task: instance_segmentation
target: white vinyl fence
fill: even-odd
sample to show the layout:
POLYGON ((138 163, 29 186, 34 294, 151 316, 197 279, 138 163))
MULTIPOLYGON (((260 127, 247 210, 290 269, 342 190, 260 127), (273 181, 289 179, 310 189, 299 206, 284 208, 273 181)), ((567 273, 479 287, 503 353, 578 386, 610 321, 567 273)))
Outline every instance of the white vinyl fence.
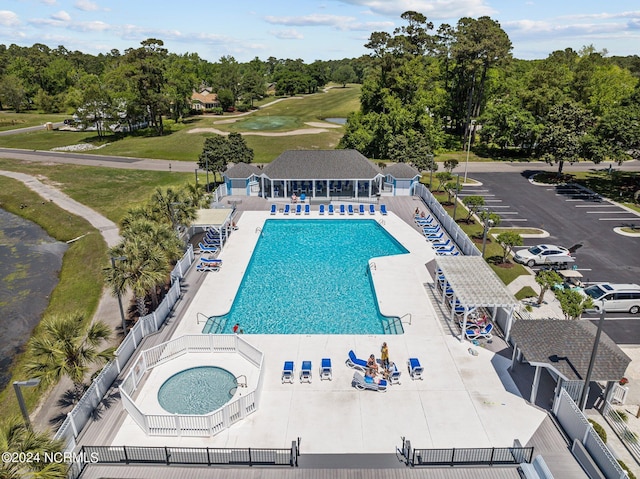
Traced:
POLYGON ((444 208, 431 193, 428 188, 421 184, 415 185, 414 195, 421 197, 430 210, 432 215, 446 230, 447 234, 458 247, 463 254, 469 256, 479 256, 481 253, 465 232, 460 227, 447 212, 444 208))
POLYGON ((71 451, 76 447, 75 439, 93 416, 103 400, 104 396, 127 363, 144 337, 159 330, 167 318, 181 294, 180 281, 184 276, 189 266, 193 263, 194 253, 191 244, 181 259, 176 265, 171 273, 172 285, 165 297, 156 310, 152 313, 139 319, 127 335, 116 351, 114 357, 102 370, 76 405, 67 415, 65 420, 55 434, 54 439, 63 439, 66 443, 66 450, 71 451))
POLYGON ((604 476, 608 479, 627 479, 627 474, 621 467, 612 453, 602 441, 583 413, 564 388, 562 388, 553 405, 553 411, 562 427, 572 443, 574 439, 580 441, 604 476))
POLYGON ((262 371, 263 353, 248 343, 238 335, 186 335, 164 343, 142 352, 119 387, 124 408, 145 433, 152 436, 188 436, 203 437, 216 435, 258 409, 259 393, 262 385, 262 371), (205 415, 169 414, 146 414, 132 398, 140 382, 151 369, 183 355, 191 353, 231 353, 239 354, 261 371, 260 372, 257 388, 236 398, 215 411, 205 415))

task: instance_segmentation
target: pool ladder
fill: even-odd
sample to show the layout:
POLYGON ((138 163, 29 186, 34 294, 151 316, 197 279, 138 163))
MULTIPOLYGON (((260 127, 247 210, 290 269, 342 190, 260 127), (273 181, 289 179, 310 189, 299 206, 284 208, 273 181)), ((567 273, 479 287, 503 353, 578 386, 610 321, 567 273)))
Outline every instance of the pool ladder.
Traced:
POLYGON ((236 383, 237 384, 228 391, 229 396, 233 396, 239 387, 240 388, 247 388, 247 379, 246 375, 240 375, 236 377, 235 376, 236 383), (244 378, 244 382, 240 382, 239 380, 240 378, 244 378))

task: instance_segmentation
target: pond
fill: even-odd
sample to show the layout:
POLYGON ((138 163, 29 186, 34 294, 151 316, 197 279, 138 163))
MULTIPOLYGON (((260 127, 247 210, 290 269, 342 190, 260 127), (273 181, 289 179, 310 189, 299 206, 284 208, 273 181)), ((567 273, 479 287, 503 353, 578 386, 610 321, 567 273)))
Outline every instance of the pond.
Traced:
POLYGON ((237 122, 231 126, 233 129, 242 130, 249 130, 253 131, 262 130, 270 130, 293 129, 304 126, 299 121, 297 117, 289 116, 272 116, 268 115, 266 116, 255 116, 237 122))
POLYGON ((347 119, 345 118, 334 117, 330 117, 328 118, 324 118, 324 121, 341 125, 345 125, 347 121, 347 119))
POLYGON ((62 258, 68 246, 51 238, 41 227, 18 216, 0 209, 0 329, 2 336, 0 343, 0 387, 4 388, 9 380, 9 368, 17 354, 21 352, 29 339, 33 329, 38 323, 49 302, 49 297, 59 280, 58 275, 62 265, 62 258))

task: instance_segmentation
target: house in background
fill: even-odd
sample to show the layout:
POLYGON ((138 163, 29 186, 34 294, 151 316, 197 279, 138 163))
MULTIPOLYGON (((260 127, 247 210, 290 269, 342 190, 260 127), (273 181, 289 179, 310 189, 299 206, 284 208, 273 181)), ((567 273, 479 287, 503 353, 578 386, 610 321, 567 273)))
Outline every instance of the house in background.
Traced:
POLYGON ((195 111, 202 112, 206 112, 214 108, 221 107, 216 93, 211 92, 211 88, 206 87, 198 89, 200 91, 193 91, 191 98, 191 109, 195 111))

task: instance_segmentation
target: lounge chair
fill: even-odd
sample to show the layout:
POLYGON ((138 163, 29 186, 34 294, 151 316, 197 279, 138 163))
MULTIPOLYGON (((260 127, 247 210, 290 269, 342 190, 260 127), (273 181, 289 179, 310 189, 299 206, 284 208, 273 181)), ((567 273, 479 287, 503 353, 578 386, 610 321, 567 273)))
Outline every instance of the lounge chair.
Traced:
POLYGON ((364 372, 367 367, 367 361, 357 358, 353 350, 350 350, 348 354, 348 358, 346 361, 347 366, 364 372))
POLYGON ((348 213, 349 215, 353 215, 354 213, 354 209, 352 204, 349 204, 348 207, 348 213))
POLYGON ((489 323, 483 328, 467 328, 465 334, 467 338, 471 340, 483 338, 486 339, 491 339, 492 337, 493 324, 489 323))
POLYGON ((427 235, 430 234, 437 233, 441 231, 441 229, 440 225, 436 225, 436 226, 423 227, 423 234, 427 235))
POLYGON ((370 204, 369 207, 369 214, 371 215, 375 215, 375 206, 374 204, 370 204))
POLYGON ((333 204, 329 204, 328 209, 328 213, 329 215, 333 215, 334 213, 334 206, 333 204))
POLYGON ((209 260, 202 258, 196 266, 196 270, 200 272, 215 272, 219 271, 222 265, 222 261, 220 260, 214 261, 216 260, 209 260))
POLYGON ((311 361, 303 361, 302 364, 299 378, 301 383, 306 382, 311 383, 312 375, 312 365, 311 361))
POLYGON ((383 379, 379 380, 376 384, 375 379, 365 376, 358 372, 354 372, 352 382, 352 386, 360 390, 370 390, 377 391, 386 392, 387 388, 387 381, 383 379))
POLYGON ((436 241, 432 241, 432 247, 437 250, 445 250, 453 246, 454 246, 450 239, 446 239, 448 240, 444 243, 436 241))
POLYGON ((360 215, 364 215, 365 213, 365 208, 363 204, 359 204, 359 209, 358 211, 360 215))
POLYGON ((271 207, 270 213, 271 215, 275 215, 277 210, 277 208, 276 204, 272 204, 271 207))
POLYGON ((341 204, 340 207, 339 212, 340 210, 340 215, 344 215, 345 213, 345 208, 344 204, 341 204))
POLYGON ((450 247, 446 248, 435 248, 436 250, 436 254, 441 255, 455 255, 453 256, 460 254, 456 251, 456 246, 451 245, 450 247), (454 253, 458 253, 459 254, 456 254, 454 253))
POLYGON ((305 204, 304 210, 304 214, 307 215, 311 214, 310 213, 310 206, 309 204, 305 204))
POLYGON ((387 205, 383 204, 381 205, 380 206, 380 211, 382 215, 386 215, 388 214, 387 211, 386 206, 387 205))
POLYGON ((433 217, 430 214, 425 217, 419 216, 415 216, 415 218, 414 219, 417 224, 421 224, 425 223, 430 224, 434 222, 435 221, 433 217))
POLYGON ((426 239, 432 242, 438 242, 442 239, 444 238, 444 232, 440 231, 435 233, 425 234, 426 239))
POLYGON ((319 209, 319 215, 324 215, 325 213, 325 206, 324 204, 320 204, 319 209))
POLYGON ((400 380, 401 372, 397 367, 395 363, 391 363, 389 367, 389 383, 393 385, 394 384, 400 384, 400 380))
POLYGON ((302 211, 302 205, 300 204, 296 204, 295 214, 298 215, 300 215, 302 211))
POLYGON ((293 361, 285 361, 284 364, 282 372, 282 381, 283 385, 286 382, 293 383, 294 377, 294 365, 293 361))
POLYGON ((214 253, 218 252, 219 250, 218 246, 207 244, 203 244, 202 242, 198 242, 198 247, 201 252, 214 253))
POLYGON ((284 210, 283 214, 285 215, 289 215, 290 211, 290 205, 288 204, 286 204, 284 208, 284 210))
POLYGON ((417 358, 408 358, 407 365, 410 377, 414 380, 418 379, 422 380, 422 374, 424 370, 417 358))
POLYGON ((329 358, 322 358, 319 373, 320 380, 329 379, 327 380, 332 380, 332 368, 331 359, 329 358))

